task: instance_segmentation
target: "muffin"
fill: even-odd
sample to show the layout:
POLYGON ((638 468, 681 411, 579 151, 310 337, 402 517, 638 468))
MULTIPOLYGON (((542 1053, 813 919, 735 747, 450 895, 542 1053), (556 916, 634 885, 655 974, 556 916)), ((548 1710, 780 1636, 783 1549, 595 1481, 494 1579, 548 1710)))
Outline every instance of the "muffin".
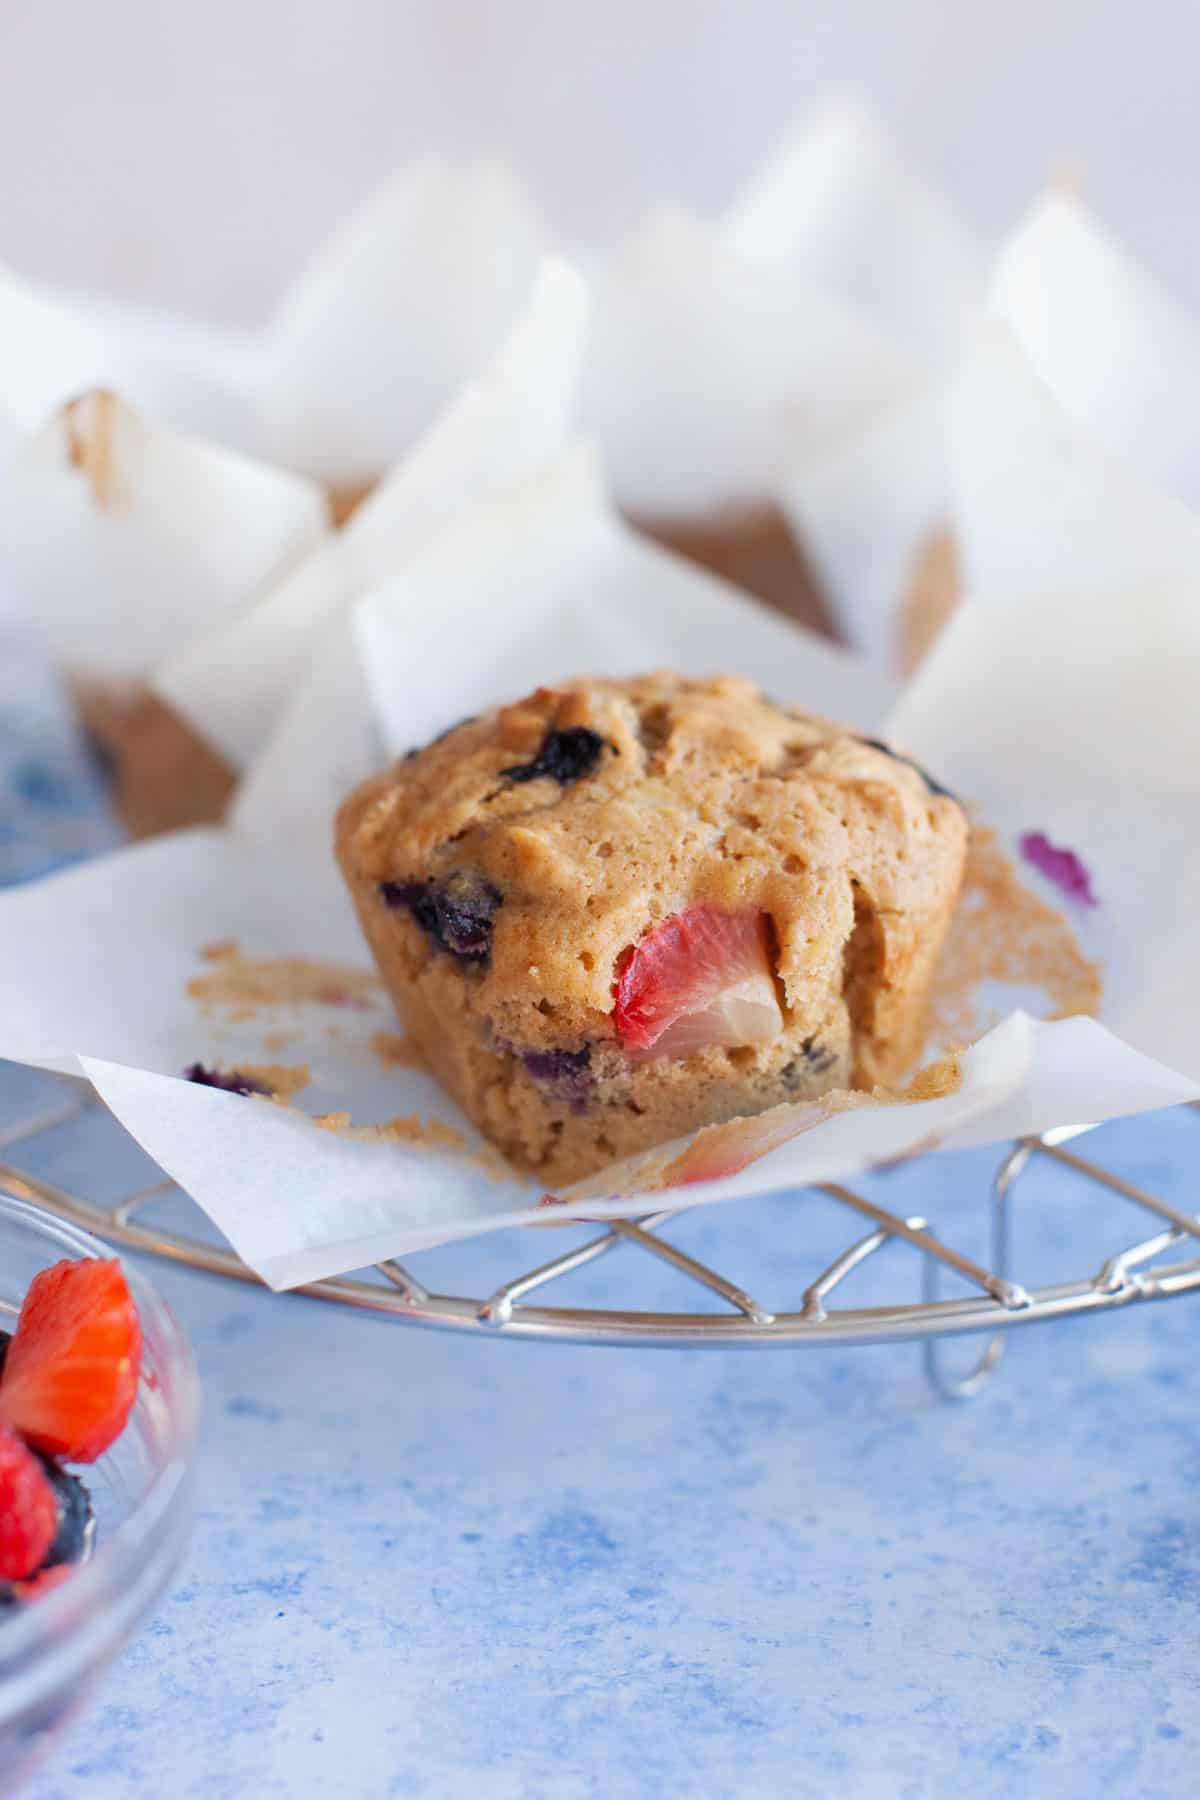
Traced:
POLYGON ((921 1054, 927 986, 962 878, 968 826, 960 804, 901 756, 813 715, 773 704, 742 678, 691 680, 665 673, 633 679, 575 681, 461 723, 357 790, 339 810, 336 851, 373 953, 415 1048, 483 1133, 514 1163, 557 1185, 696 1128, 842 1087, 895 1081, 921 1054))
POLYGON ((139 683, 104 683, 75 677, 69 684, 86 738, 106 778, 113 807, 132 838, 143 838, 194 825, 221 822, 237 781, 226 761, 176 712, 139 683))

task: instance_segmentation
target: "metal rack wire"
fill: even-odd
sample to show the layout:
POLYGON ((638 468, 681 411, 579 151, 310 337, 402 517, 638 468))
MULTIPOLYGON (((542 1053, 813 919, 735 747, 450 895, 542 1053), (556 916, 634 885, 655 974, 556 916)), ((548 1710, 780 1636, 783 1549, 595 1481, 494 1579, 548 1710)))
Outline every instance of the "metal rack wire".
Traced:
MULTIPOLYGON (((816 1190, 843 1209, 851 1237, 846 1248, 806 1284, 793 1311, 770 1310, 736 1283, 660 1235, 663 1226, 689 1209, 675 1205, 634 1220, 605 1220, 584 1243, 517 1273, 485 1295, 434 1292, 396 1260, 381 1262, 364 1276, 327 1278, 296 1290, 321 1301, 387 1314, 412 1324, 512 1338, 603 1344, 705 1347, 809 1346, 920 1342, 927 1379, 943 1398, 966 1399, 978 1392, 1003 1356, 1007 1331, 1016 1326, 1099 1312, 1200 1291, 1200 1220, 1066 1147, 1078 1128, 1016 1143, 1003 1157, 991 1181, 988 1267, 939 1238, 931 1220, 891 1212, 850 1187, 825 1183, 816 1190), (1107 1253, 1094 1272, 1076 1280, 1028 1289, 1010 1275, 1013 1193, 1028 1167, 1038 1159, 1056 1163, 1156 1219, 1159 1230, 1107 1253), (545 1305, 541 1297, 555 1282, 599 1259, 618 1252, 658 1259, 717 1298, 721 1310, 688 1312, 545 1305), (838 1290, 853 1271, 897 1241, 920 1257, 920 1297, 873 1308, 837 1306, 838 1290), (944 1339, 984 1332, 988 1340, 970 1372, 952 1377, 942 1361, 944 1339), (948 1270, 970 1289, 956 1298, 939 1298, 940 1279, 948 1270), (1185 1243, 1196 1252, 1185 1260, 1161 1261, 1185 1243)), ((119 1246, 146 1252, 233 1280, 257 1284, 258 1278, 229 1247, 153 1223, 153 1212, 181 1191, 167 1178, 129 1192, 107 1207, 58 1188, 14 1163, 0 1160, 0 1186, 119 1246)), ((0 1153, 11 1157, 44 1133, 104 1111, 97 1097, 80 1083, 63 1080, 52 1102, 0 1132, 0 1153)))

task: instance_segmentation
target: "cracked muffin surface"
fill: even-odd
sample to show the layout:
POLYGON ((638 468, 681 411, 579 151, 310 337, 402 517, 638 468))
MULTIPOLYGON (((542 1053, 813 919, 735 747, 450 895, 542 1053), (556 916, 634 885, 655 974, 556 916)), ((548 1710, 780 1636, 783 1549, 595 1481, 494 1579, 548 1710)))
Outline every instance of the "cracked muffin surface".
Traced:
POLYGON ((381 973, 418 1052, 481 1130, 514 1162, 559 1185, 692 1129, 839 1087, 895 1081, 919 1059, 929 978, 960 886, 968 833, 964 812, 952 796, 891 749, 804 711, 777 706, 740 677, 691 680, 663 672, 636 679, 571 681, 461 723, 355 791, 337 817, 337 854, 381 973))

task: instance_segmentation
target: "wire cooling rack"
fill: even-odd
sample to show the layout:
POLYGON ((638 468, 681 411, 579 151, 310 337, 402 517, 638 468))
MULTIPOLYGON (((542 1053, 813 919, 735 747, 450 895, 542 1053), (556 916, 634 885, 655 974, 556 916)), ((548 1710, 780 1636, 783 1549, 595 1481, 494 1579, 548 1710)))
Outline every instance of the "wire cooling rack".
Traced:
MULTIPOLYGON (((1200 1220, 1067 1147, 1083 1128, 1075 1127, 1016 1143, 1003 1155, 989 1185, 990 1248, 986 1265, 959 1251, 925 1216, 894 1213, 845 1184, 821 1184, 815 1191, 836 1204, 847 1245, 804 1283, 793 1310, 770 1310, 734 1281, 661 1235, 663 1226, 690 1210, 684 1205, 667 1207, 639 1219, 599 1222, 584 1242, 514 1274, 484 1295, 432 1291, 394 1259, 361 1274, 321 1280, 296 1291, 322 1301, 391 1315, 408 1323, 509 1338, 603 1344, 704 1347, 806 1346, 920 1342, 926 1374, 939 1395, 966 1400, 980 1389, 1001 1359, 1009 1328, 1200 1292, 1200 1220), (1010 1274, 1013 1194, 1026 1171, 1037 1162, 1055 1163, 1130 1205, 1128 1239, 1138 1215, 1151 1215, 1159 1228, 1152 1235, 1118 1243, 1082 1278, 1039 1287, 1024 1287, 1010 1274), (670 1312, 545 1304, 547 1289, 597 1259, 619 1253, 627 1260, 653 1257, 707 1291, 715 1310, 670 1312), (909 1258, 906 1293, 894 1305, 839 1306, 839 1289, 853 1272, 898 1241, 917 1253, 920 1281, 915 1298, 909 1258), (941 1354, 945 1338, 986 1333, 984 1350, 965 1376, 947 1373, 941 1354), (943 1275, 952 1273, 967 1290, 952 1298, 938 1297, 943 1275), (1184 1245, 1195 1253, 1185 1260, 1162 1260, 1184 1245)), ((155 1224, 154 1212, 187 1197, 168 1178, 140 1187, 103 1206, 56 1186, 20 1166, 21 1155, 46 1133, 104 1113, 91 1088, 63 1077, 29 1113, 0 1131, 0 1167, 0 1186, 119 1246, 154 1254, 228 1279, 255 1284, 259 1279, 227 1245, 200 1236, 202 1214, 186 1202, 195 1230, 155 1224)), ((545 1251, 555 1232, 525 1232, 519 1240, 545 1251)), ((636 1298, 636 1270, 629 1269, 630 1302, 636 1298)))

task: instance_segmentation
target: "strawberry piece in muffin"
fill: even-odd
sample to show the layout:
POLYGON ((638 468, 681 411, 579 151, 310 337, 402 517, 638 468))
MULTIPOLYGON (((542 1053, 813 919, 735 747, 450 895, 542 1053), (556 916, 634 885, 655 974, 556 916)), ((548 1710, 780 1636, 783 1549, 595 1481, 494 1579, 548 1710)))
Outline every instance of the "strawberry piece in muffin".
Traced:
POLYGON ((763 914, 726 912, 714 907, 698 906, 655 927, 622 957, 616 987, 614 1019, 618 1036, 631 1056, 681 1056, 711 1046, 734 1047, 768 1042, 778 1036, 784 1025, 772 971, 769 919, 763 914))

